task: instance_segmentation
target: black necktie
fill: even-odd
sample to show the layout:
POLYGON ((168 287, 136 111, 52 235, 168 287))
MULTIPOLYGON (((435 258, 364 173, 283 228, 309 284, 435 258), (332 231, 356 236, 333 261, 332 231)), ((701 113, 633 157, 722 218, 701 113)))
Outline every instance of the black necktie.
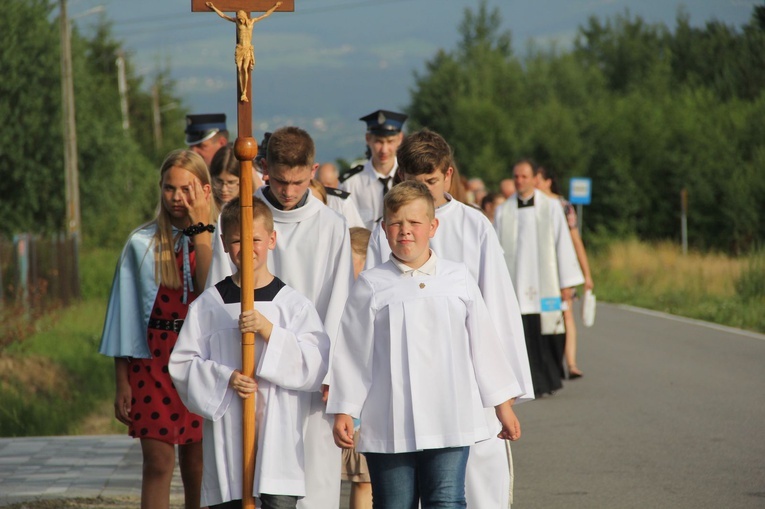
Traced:
POLYGON ((379 182, 381 182, 383 186, 383 197, 384 197, 388 190, 388 182, 390 181, 391 177, 386 177, 384 178, 378 178, 379 182))

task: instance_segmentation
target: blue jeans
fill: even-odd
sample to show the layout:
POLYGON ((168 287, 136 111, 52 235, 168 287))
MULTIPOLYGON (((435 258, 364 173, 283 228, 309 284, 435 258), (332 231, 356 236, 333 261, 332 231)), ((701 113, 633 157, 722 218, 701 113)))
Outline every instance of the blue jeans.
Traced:
POLYGON ((465 491, 465 473, 470 447, 456 447, 395 454, 365 453, 372 485, 374 509, 417 509, 420 500, 422 509, 449 508, 466 508, 465 491))

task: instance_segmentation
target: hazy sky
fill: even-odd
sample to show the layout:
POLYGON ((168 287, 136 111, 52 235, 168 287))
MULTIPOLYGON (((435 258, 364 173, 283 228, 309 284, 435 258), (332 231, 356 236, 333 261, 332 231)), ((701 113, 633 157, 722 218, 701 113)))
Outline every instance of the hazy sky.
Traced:
MULTIPOLYGON (((276 13, 255 26, 253 37, 257 62, 253 79, 253 134, 259 139, 265 131, 290 124, 306 128, 316 140, 319 160, 359 157, 363 152, 364 124, 357 119, 379 108, 399 110, 408 105, 414 70, 420 71, 440 47, 452 51, 459 41, 458 27, 466 8, 477 9, 478 0, 295 0, 296 13, 276 13)), ((212 13, 191 13, 189 0, 70 0, 69 13, 74 17, 96 6, 105 5, 107 18, 114 22, 114 32, 131 53, 138 72, 150 81, 159 66, 169 66, 185 105, 194 113, 226 112, 230 129, 236 126, 236 74, 233 56, 235 41, 235 26, 212 13)), ((650 22, 662 22, 672 27, 679 8, 683 6, 696 26, 713 19, 737 26, 747 22, 756 0, 523 0, 488 0, 489 8, 499 8, 505 29, 512 31, 515 52, 522 55, 530 38, 542 46, 556 40, 559 47, 568 47, 578 27, 593 15, 603 19, 628 10, 650 22)), ((74 20, 85 32, 95 20, 95 16, 84 16, 74 20)))

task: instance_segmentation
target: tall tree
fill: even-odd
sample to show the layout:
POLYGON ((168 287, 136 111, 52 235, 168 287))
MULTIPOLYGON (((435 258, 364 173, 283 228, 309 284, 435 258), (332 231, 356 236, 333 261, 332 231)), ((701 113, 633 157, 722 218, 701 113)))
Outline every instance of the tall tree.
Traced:
POLYGON ((63 156, 60 106, 61 96, 58 27, 50 21, 53 6, 45 0, 12 0, 3 6, 3 14, 0 18, 0 87, 0 117, 7 123, 0 141, 0 202, 1 232, 6 234, 18 231, 54 230, 60 227, 64 211, 63 156))
POLYGON ((679 239, 680 191, 687 188, 689 198, 689 233, 692 246, 741 252, 765 240, 765 171, 765 129, 762 122, 765 100, 765 6, 755 6, 751 21, 740 30, 715 21, 696 28, 681 10, 674 32, 662 24, 650 24, 628 12, 603 21, 592 17, 580 30, 573 51, 532 48, 522 61, 514 56, 509 32, 501 32, 499 14, 483 1, 474 9, 467 9, 459 28, 462 39, 455 51, 440 50, 416 78, 409 108, 413 128, 426 126, 441 132, 453 146, 463 174, 482 177, 491 184, 509 175, 513 160, 529 155, 554 168, 563 181, 572 175, 593 177, 593 204, 588 207, 586 228, 610 235, 636 235, 646 239, 679 239))
MULTIPOLYGON (((64 218, 64 188, 58 22, 54 17, 53 4, 43 0, 8 0, 0 25, 0 115, 8 121, 15 134, 0 137, 0 211, 4 218, 0 233, 6 235, 18 232, 47 233, 61 231, 64 218)), ((84 37, 73 27, 71 38, 78 141, 80 196, 83 238, 86 243, 119 245, 131 229, 148 218, 156 201, 158 181, 157 171, 161 158, 152 146, 147 148, 137 143, 132 135, 123 131, 115 60, 122 47, 112 37, 109 23, 102 20, 91 38, 84 37)), ((134 76, 128 58, 128 78, 133 84, 133 95, 136 104, 151 104, 146 98, 148 94, 140 89, 140 80, 134 76)), ((173 102, 172 89, 167 89, 167 99, 173 102)), ((183 115, 180 108, 174 115, 183 115)))
POLYGON ((451 52, 439 51, 434 58, 426 63, 426 72, 422 74, 415 73, 415 87, 412 91, 412 100, 408 109, 413 128, 428 127, 444 135, 453 145, 460 169, 466 176, 481 176, 495 182, 503 176, 507 169, 506 159, 512 152, 514 138, 508 113, 513 110, 521 74, 521 65, 513 55, 510 32, 501 32, 501 18, 497 9, 489 10, 486 0, 481 0, 475 12, 468 8, 459 29, 461 40, 457 50, 451 52))
POLYGON ((665 26, 660 24, 648 24, 638 16, 633 18, 628 11, 623 15, 617 15, 613 20, 609 19, 604 23, 594 17, 590 18, 586 27, 580 27, 579 34, 575 42, 575 50, 581 62, 597 66, 603 73, 611 89, 618 92, 625 92, 634 87, 638 87, 650 74, 659 61, 668 57, 663 45, 668 32, 665 26))

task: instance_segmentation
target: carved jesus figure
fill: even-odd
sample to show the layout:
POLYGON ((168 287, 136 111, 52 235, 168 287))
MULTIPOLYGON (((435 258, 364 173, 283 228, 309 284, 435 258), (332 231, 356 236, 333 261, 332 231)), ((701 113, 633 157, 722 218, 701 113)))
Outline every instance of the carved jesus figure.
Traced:
POLYGON ((238 80, 241 93, 240 101, 244 102, 248 102, 247 95, 247 88, 249 76, 249 72, 254 69, 255 63, 254 48, 252 44, 252 32, 254 24, 271 15, 283 2, 278 1, 273 7, 257 18, 250 18, 247 12, 243 10, 238 11, 235 18, 228 16, 213 5, 213 2, 206 2, 207 7, 214 11, 222 18, 237 24, 237 44, 235 50, 235 62, 237 66, 238 80))

